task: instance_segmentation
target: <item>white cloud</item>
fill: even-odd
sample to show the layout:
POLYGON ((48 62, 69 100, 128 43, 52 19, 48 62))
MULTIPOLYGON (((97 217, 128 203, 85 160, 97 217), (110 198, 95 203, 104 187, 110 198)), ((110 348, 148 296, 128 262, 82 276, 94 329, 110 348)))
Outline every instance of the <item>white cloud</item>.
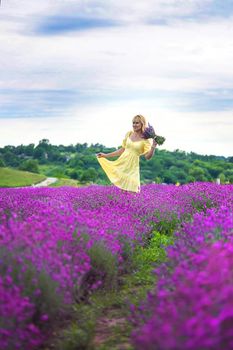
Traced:
POLYGON ((126 31, 124 27, 105 30, 101 29, 90 32, 66 35, 58 37, 28 37, 19 35, 11 36, 10 42, 6 37, 0 36, 2 40, 2 51, 0 61, 3 72, 0 87, 21 88, 73 88, 93 92, 121 89, 157 89, 175 91, 202 91, 209 88, 233 88, 233 72, 232 68, 233 56, 233 26, 232 17, 226 22, 221 21, 206 23, 183 23, 179 22, 165 27, 139 26, 129 27, 126 31))
MULTIPOLYGON (((145 0, 147 1, 136 0, 118 1, 110 0, 107 2, 103 0, 102 1, 98 1, 99 5, 99 9, 105 10, 104 13, 106 16, 110 14, 111 17, 114 18, 116 13, 122 20, 129 21, 153 20, 157 18, 173 16, 178 16, 189 15, 199 10, 212 2, 212 0, 145 0)), ((90 9, 93 1, 89 1, 90 9)))
POLYGON ((104 106, 92 105, 88 107, 74 109, 69 116, 56 120, 52 117, 45 120, 37 118, 31 119, 20 119, 0 120, 1 130, 1 134, 0 145, 11 144, 17 145, 21 144, 38 143, 41 139, 45 138, 49 139, 52 144, 67 144, 65 145, 80 143, 100 143, 106 146, 117 147, 121 145, 121 141, 128 130, 131 130, 131 123, 133 116, 139 113, 145 115, 147 119, 155 128, 157 134, 166 137, 166 143, 160 148, 172 151, 176 149, 184 150, 188 152, 192 151, 201 154, 211 154, 228 156, 232 155, 232 132, 233 128, 232 111, 192 113, 176 112, 172 110, 157 107, 152 102, 149 104, 145 101, 141 100, 139 101, 127 102, 119 104, 114 103, 104 106), (9 140, 15 140, 10 143, 9 140))
POLYGON ((61 0, 42 0, 38 1, 24 0, 7 0, 2 5, 2 13, 9 16, 13 15, 19 19, 27 16, 52 15, 56 14, 65 15, 73 15, 77 14, 82 17, 108 18, 129 21, 145 20, 169 16, 179 16, 192 14, 205 8, 213 3, 213 0, 143 0, 145 1, 137 0, 107 0, 71 0, 67 1, 61 0))
MULTIPOLYGON (((193 14, 213 2, 209 0, 148 0, 143 2, 138 0, 117 1, 63 1, 59 0, 35 1, 27 0, 17 1, 10 0, 1 7, 0 39, 1 45, 0 67, 1 71, 0 89, 9 90, 9 94, 0 95, 0 104, 14 104, 14 96, 10 94, 12 90, 32 90, 61 89, 74 90, 79 94, 93 97, 92 105, 78 98, 75 106, 67 106, 62 118, 56 120, 49 116, 49 101, 40 100, 37 109, 48 106, 48 116, 44 119, 0 119, 1 144, 37 142, 42 138, 48 138, 54 143, 98 142, 111 146, 116 146, 131 122, 131 116, 140 113, 152 116, 152 121, 167 138, 165 148, 172 150, 177 148, 202 153, 230 155, 232 148, 230 136, 233 132, 231 119, 233 111, 205 112, 180 112, 180 107, 188 105, 188 100, 181 100, 179 94, 188 93, 199 93, 218 98, 231 98, 233 86, 233 17, 205 19, 205 21, 174 19, 173 16, 193 14), (48 15, 66 16, 80 14, 84 17, 105 18, 120 21, 126 25, 105 29, 93 29, 89 31, 65 33, 53 36, 34 35, 31 30, 48 15), (166 26, 145 25, 145 22, 162 17, 171 19, 166 26), (165 95, 160 99, 159 91, 165 95), (114 125, 114 135, 110 134, 114 125)), ((24 101, 26 106, 31 109, 32 101, 24 101)))

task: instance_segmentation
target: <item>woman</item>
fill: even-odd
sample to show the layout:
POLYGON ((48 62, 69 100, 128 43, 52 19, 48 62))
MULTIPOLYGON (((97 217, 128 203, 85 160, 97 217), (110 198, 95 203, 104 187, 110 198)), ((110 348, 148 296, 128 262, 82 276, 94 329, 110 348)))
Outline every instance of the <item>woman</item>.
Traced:
POLYGON ((148 161, 153 155, 157 145, 155 141, 150 139, 142 139, 143 133, 147 125, 145 117, 141 115, 136 115, 133 119, 133 131, 128 131, 122 143, 122 147, 116 151, 108 154, 102 153, 97 153, 97 158, 100 164, 108 177, 113 184, 118 187, 124 190, 129 191, 136 192, 140 192, 140 184, 139 161, 139 157, 143 154, 148 161), (110 161, 105 158, 119 156, 118 160, 110 161))

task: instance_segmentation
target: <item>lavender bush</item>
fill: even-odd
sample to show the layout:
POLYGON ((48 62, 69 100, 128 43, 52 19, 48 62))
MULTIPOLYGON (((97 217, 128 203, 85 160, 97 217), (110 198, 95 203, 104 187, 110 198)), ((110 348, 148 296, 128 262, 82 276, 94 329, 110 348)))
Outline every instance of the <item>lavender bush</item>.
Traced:
MULTIPOLYGON (((196 212, 204 212, 206 216, 209 210, 230 203, 230 186, 220 186, 209 183, 198 183, 190 185, 177 186, 148 185, 142 186, 141 194, 133 195, 112 186, 92 186, 81 188, 44 188, 0 189, 0 333, 0 348, 9 349, 37 349, 47 336, 58 319, 69 313, 70 307, 82 297, 99 287, 110 287, 120 274, 128 268, 131 256, 136 246, 145 244, 150 237, 152 230, 159 230, 171 234, 174 229, 184 226, 183 236, 192 229, 184 223, 191 220, 196 212)), ((188 248, 190 243, 184 243, 188 248)))
POLYGON ((185 222, 176 233, 175 244, 167 249, 168 261, 155 271, 158 278, 157 285, 153 292, 149 293, 148 297, 138 308, 132 307, 132 321, 135 327, 132 337, 132 342, 136 349, 174 349, 187 350, 204 349, 212 350, 233 348, 233 319, 232 315, 233 301, 232 273, 233 231, 233 186, 222 186, 222 196, 217 195, 211 195, 214 207, 208 208, 201 212, 194 214, 192 222, 185 222))

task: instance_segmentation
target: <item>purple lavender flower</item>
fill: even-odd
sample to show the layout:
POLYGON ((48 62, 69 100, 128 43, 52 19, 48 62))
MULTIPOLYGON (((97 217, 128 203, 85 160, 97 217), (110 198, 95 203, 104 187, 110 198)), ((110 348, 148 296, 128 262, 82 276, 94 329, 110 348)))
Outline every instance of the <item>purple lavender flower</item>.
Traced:
MULTIPOLYGON (((132 335, 132 342, 136 350, 158 349, 163 350, 191 350, 202 349, 217 350, 222 348, 227 349, 233 349, 233 315, 232 311, 233 303, 232 271, 233 251, 233 206, 232 185, 221 187, 224 194, 219 192, 214 184, 202 183, 192 185, 184 185, 179 193, 179 203, 189 196, 185 211, 192 202, 193 209, 198 210, 192 217, 191 222, 182 220, 182 225, 176 233, 176 239, 173 245, 167 248, 167 261, 155 270, 157 278, 155 289, 148 294, 145 301, 138 307, 132 307, 134 329, 132 335)), ((173 194, 173 203, 177 202, 173 194)), ((191 213, 191 206, 188 211, 191 213)))
MULTIPOLYGON (((145 336, 150 330, 153 337, 167 341, 165 349, 169 348, 186 333, 194 343, 193 349, 198 349, 200 331, 204 330, 202 348, 212 349, 209 343, 219 335, 215 330, 222 332, 225 338, 232 339, 231 328, 227 328, 232 315, 228 314, 233 308, 232 268, 233 236, 233 202, 232 197, 233 185, 220 185, 200 182, 177 187, 173 185, 164 186, 155 184, 143 185, 141 193, 136 197, 122 191, 114 186, 91 186, 79 188, 64 187, 60 188, 48 188, 0 189, 0 348, 36 350, 40 347, 49 334, 54 324, 80 296, 81 291, 92 291, 105 284, 102 259, 99 264, 95 256, 112 257, 113 266, 119 274, 125 271, 129 259, 136 246, 144 244, 154 228, 165 231, 177 226, 176 242, 167 251, 169 264, 160 267, 156 273, 158 277, 155 290, 140 313, 140 319, 145 327, 135 337, 136 349, 145 349, 145 336), (221 240, 227 244, 227 250, 223 245, 208 248, 212 241, 221 240), (212 314, 216 314, 218 305, 222 311, 217 314, 217 329, 212 314), (178 324, 178 333, 170 333, 170 328, 178 324), (189 318, 191 306, 194 311, 195 319, 189 318), (181 312, 189 304, 188 315, 181 312), (204 311, 205 323, 201 322, 204 311), (198 252, 203 248, 203 254, 198 252), (168 337, 163 336, 168 331, 168 337), (182 222, 182 229, 178 228, 182 222)), ((154 340, 148 335, 148 349, 154 340)), ((157 348, 162 349, 160 342, 157 348)), ((233 348, 227 343, 228 349, 233 348)))
POLYGON ((155 140, 155 141, 158 145, 162 145, 165 141, 165 138, 161 136, 156 135, 154 130, 153 126, 148 123, 148 127, 145 130, 143 134, 143 138, 147 139, 151 138, 155 140))

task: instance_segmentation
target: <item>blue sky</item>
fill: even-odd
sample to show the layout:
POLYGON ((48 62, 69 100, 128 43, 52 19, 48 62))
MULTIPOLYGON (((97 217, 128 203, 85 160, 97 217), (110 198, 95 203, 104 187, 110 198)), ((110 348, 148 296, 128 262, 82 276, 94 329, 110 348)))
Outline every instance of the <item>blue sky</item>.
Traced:
POLYGON ((107 28, 117 26, 117 23, 111 20, 103 19, 89 18, 85 17, 83 18, 78 15, 73 17, 73 15, 69 16, 56 15, 54 16, 49 16, 47 17, 35 26, 35 35, 58 35, 62 33, 66 33, 74 31, 83 31, 93 29, 103 28, 107 28))
POLYGON ((189 152, 193 151, 201 154, 232 155, 233 113, 233 0, 134 0, 119 1, 89 0, 84 1, 42 0, 34 2, 29 0, 3 0, 0 10, 1 19, 0 28, 1 53, 0 60, 0 147, 7 144, 34 143, 45 137, 55 144, 74 144, 78 142, 99 143, 118 148, 126 132, 131 129, 131 120, 136 113, 144 114, 150 123, 155 126, 157 133, 166 136, 166 142, 162 148, 170 150, 179 149, 189 152))

